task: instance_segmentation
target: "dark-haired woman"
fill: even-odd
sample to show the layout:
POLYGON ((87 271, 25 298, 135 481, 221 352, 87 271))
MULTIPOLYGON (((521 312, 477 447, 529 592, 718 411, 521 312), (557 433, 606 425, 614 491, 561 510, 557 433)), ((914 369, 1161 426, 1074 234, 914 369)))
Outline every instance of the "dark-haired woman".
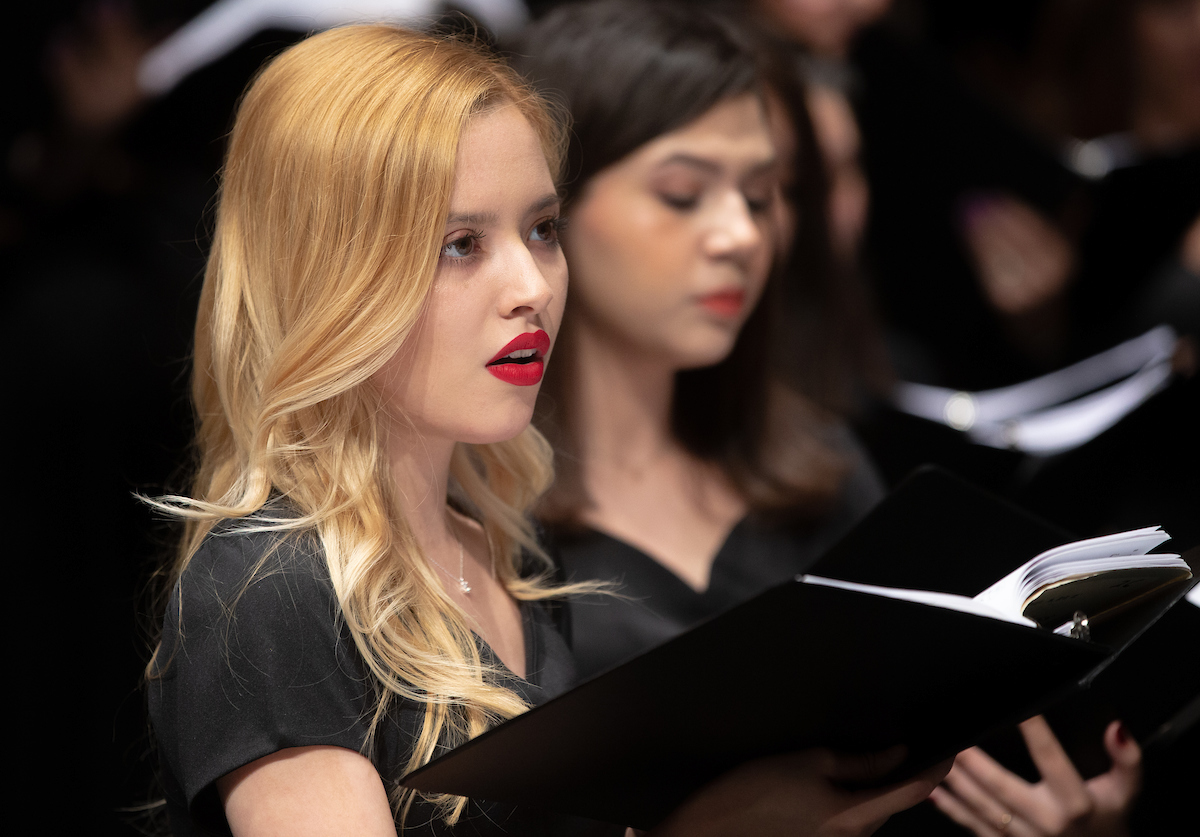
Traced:
POLYGON ((542 507, 567 578, 620 579, 625 598, 571 607, 572 642, 583 673, 598 671, 804 569, 878 500, 883 489, 846 431, 797 392, 796 379, 819 380, 790 358, 829 370, 847 337, 836 328, 837 287, 830 274, 819 163, 797 82, 767 59, 771 54, 723 17, 680 5, 604 2, 561 7, 531 28, 515 51, 517 67, 569 105, 574 127, 568 180, 570 229, 564 238, 573 283, 555 368, 546 381, 540 406, 542 427, 559 449, 557 486, 542 507), (787 284, 773 262, 783 248, 803 255, 803 283, 787 284), (790 175, 798 185, 781 205, 775 192, 790 175), (795 158, 776 152, 787 141, 798 150, 795 158))

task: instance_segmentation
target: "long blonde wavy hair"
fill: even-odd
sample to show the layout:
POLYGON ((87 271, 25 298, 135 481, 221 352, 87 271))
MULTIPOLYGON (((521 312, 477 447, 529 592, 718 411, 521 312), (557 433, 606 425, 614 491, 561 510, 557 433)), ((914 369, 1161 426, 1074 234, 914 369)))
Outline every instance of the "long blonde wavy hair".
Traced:
MULTIPOLYGON (((229 145, 196 328, 193 391, 197 423, 195 476, 190 496, 164 497, 156 504, 185 520, 184 542, 166 581, 173 587, 216 522, 241 518, 243 526, 315 533, 320 542, 343 617, 377 684, 378 699, 363 754, 369 756, 379 724, 398 697, 426 705, 425 719, 408 768, 425 763, 440 745, 454 745, 527 708, 518 697, 488 676, 466 616, 449 598, 421 552, 396 498, 384 453, 380 396, 368 379, 397 350, 415 324, 433 282, 454 178, 458 143, 471 118, 504 103, 516 106, 538 133, 552 174, 560 172, 565 136, 561 121, 503 63, 471 44, 386 26, 352 26, 315 35, 278 56, 258 76, 241 101, 229 145), (280 516, 263 507, 278 496, 291 508, 280 516)), ((483 525, 500 582, 518 599, 540 599, 554 592, 544 576, 522 577, 521 552, 543 558, 525 514, 552 479, 552 454, 544 439, 531 427, 506 443, 456 446, 451 465, 452 486, 483 525)), ((448 823, 459 818, 465 799, 431 796, 448 823)), ((412 804, 411 792, 388 787, 398 817, 412 804)))

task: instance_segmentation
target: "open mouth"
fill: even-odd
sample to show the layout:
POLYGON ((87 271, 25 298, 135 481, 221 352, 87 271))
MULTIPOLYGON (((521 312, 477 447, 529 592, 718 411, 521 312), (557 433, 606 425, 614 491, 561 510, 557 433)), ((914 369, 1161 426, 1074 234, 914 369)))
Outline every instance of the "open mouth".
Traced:
POLYGON ((510 353, 502 357, 498 360, 493 361, 488 365, 511 364, 526 364, 539 361, 541 360, 541 354, 535 349, 522 349, 510 353))
POLYGON ((521 334, 505 346, 486 365, 487 370, 494 376, 508 383, 519 386, 531 386, 540 382, 544 372, 544 359, 550 348, 550 339, 546 332, 540 329, 533 332, 521 334))

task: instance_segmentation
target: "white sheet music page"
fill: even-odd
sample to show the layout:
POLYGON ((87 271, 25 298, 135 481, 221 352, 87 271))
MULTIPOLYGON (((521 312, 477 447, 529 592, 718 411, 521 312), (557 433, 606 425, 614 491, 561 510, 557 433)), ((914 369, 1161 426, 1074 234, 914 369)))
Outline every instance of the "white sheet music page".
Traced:
POLYGON ((800 582, 866 593, 883 597, 920 603, 1034 627, 1036 623, 1022 616, 1017 612, 1005 612, 977 599, 948 593, 900 588, 892 588, 833 579, 805 574, 798 577, 800 582))
MULTIPOLYGON (((1038 594, 1063 584, 1109 573, 1125 573, 1114 577, 1118 589, 1126 589, 1135 582, 1125 571, 1164 570, 1169 578, 1190 574, 1190 567, 1176 554, 1148 554, 1150 550, 1170 539, 1169 534, 1155 526, 1069 543, 1047 550, 1019 567, 978 595, 976 599, 998 610, 1026 613, 1031 602, 1038 594)), ((1121 593, 1115 592, 1108 598, 1120 598, 1121 593)))

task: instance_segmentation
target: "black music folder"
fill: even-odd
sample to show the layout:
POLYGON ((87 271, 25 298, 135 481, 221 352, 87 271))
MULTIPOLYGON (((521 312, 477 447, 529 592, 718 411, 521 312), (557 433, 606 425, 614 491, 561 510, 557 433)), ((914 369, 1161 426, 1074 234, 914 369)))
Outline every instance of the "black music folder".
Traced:
MULTIPOLYGON (((815 574, 876 585, 936 590, 973 597, 1014 566, 1014 556, 1032 555, 1074 538, 1072 534, 991 493, 940 468, 923 465, 891 492, 888 497, 809 570, 815 574)), ((1104 728, 1111 719, 1120 718, 1145 749, 1168 746, 1200 718, 1200 616, 1200 608, 1182 602, 1151 623, 1132 648, 1116 657, 1084 690, 1047 712, 1048 720, 1085 779, 1108 770, 1110 762, 1101 742, 1104 728)), ((1007 767, 1037 780, 1019 737, 1006 735, 987 740, 987 749, 1007 767)), ((1200 549, 1184 553, 1196 576, 1200 576, 1200 549)), ((1121 638, 1110 638, 1120 648, 1121 638)))
MULTIPOLYGON (((878 751, 899 743, 908 747, 907 760, 880 783, 902 779, 1056 703, 1096 676, 1120 651, 1185 595, 1190 584, 1174 584, 1094 628, 1090 642, 983 616, 858 591, 807 583, 801 577, 772 589, 474 739, 405 777, 404 786, 540 807, 641 828, 653 826, 695 789, 737 764, 756 757, 822 745, 849 752, 878 751)), ((929 589, 977 592, 1039 551, 1065 539, 1034 521, 1018 526, 1022 513, 989 498, 969 513, 978 516, 973 528, 954 480, 935 470, 910 480, 813 569, 824 576, 843 565, 857 582, 880 583, 859 573, 869 564, 907 563, 927 554, 930 545, 909 540, 907 514, 899 515, 900 532, 888 522, 895 511, 923 505, 950 487, 954 519, 934 539, 949 545, 954 527, 1006 540, 1019 550, 1000 560, 1001 572, 976 573, 929 589), (897 554, 903 545, 917 549, 912 555, 897 554)), ((966 537, 950 551, 960 556, 1005 551, 1003 544, 966 537)))

